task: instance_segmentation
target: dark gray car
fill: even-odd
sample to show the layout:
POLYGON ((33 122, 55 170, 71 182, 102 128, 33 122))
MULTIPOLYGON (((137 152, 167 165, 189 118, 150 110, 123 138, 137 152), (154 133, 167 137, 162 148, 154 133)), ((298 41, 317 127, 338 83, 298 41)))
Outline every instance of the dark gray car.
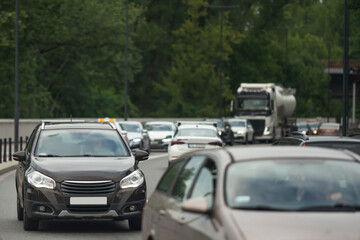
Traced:
POLYGON ((16 173, 17 208, 17 219, 23 222, 24 230, 38 230, 39 220, 66 219, 82 219, 86 218, 97 219, 129 220, 129 228, 139 230, 141 226, 141 218, 143 206, 146 200, 146 186, 145 177, 137 165, 138 161, 145 160, 149 157, 147 152, 139 150, 132 153, 120 134, 112 123, 55 123, 43 122, 34 129, 24 151, 13 153, 13 159, 19 161, 16 173))

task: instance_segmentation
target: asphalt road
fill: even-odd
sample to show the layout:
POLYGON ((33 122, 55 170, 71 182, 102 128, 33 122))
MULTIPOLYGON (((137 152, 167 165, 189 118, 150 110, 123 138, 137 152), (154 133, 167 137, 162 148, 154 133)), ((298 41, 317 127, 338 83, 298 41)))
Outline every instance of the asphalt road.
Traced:
MULTIPOLYGON (((141 239, 141 233, 129 230, 127 221, 95 220, 58 221, 44 221, 40 222, 40 230, 33 232, 24 232, 22 222, 18 221, 16 217, 16 202, 15 177, 15 170, 0 176, 0 240, 40 240, 57 239, 61 240, 72 239, 83 240, 96 239, 106 240, 108 239, 137 240, 141 239)), ((148 196, 153 192, 160 178, 167 167, 167 153, 162 151, 153 151, 148 160, 140 163, 139 165, 145 175, 147 183, 148 196)))

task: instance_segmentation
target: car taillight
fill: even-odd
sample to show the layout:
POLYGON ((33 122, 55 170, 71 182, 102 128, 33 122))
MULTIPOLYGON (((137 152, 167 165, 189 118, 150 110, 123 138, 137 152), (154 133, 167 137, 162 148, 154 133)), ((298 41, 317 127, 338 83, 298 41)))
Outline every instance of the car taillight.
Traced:
POLYGON ((212 145, 213 145, 222 147, 222 145, 223 147, 222 142, 216 141, 217 142, 211 142, 207 144, 212 145))
POLYGON ((176 144, 185 144, 185 142, 178 140, 173 141, 171 142, 171 146, 175 145, 176 144))

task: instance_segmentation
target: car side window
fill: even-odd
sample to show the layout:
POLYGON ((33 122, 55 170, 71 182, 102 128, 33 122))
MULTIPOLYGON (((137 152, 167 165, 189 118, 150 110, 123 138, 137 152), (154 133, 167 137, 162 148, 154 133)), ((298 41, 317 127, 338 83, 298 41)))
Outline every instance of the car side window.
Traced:
POLYGON ((34 143, 35 138, 38 128, 37 126, 32 132, 28 141, 25 148, 27 153, 29 153, 30 154, 32 150, 32 147, 34 143))
POLYGON ((176 181, 171 195, 176 199, 180 201, 183 201, 188 194, 194 180, 198 172, 206 158, 205 156, 193 156, 187 163, 180 174, 176 181))
POLYGON ((173 184, 172 184, 174 180, 182 168, 185 162, 185 159, 182 160, 178 160, 180 161, 176 163, 171 165, 170 165, 169 169, 168 169, 159 182, 158 187, 157 185, 157 190, 160 191, 164 192, 168 192, 173 184))
POLYGON ((215 164, 212 160, 208 160, 204 166, 200 171, 199 175, 194 184, 191 194, 189 198, 204 197, 205 197, 208 203, 208 206, 211 208, 213 204, 213 200, 215 195, 215 191, 217 176, 217 169, 215 164))

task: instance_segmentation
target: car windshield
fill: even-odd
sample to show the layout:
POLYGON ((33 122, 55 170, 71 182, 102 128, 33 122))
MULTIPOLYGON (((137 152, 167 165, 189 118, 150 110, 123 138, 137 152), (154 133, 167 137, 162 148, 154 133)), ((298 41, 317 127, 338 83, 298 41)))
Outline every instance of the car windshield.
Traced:
POLYGON ((211 129, 193 128, 188 128, 184 129, 180 129, 178 132, 178 136, 182 136, 180 137, 187 136, 204 137, 216 137, 216 131, 211 129))
POLYGON ((299 128, 307 128, 307 124, 305 123, 298 123, 297 126, 299 128))
POLYGON ((172 126, 167 124, 146 124, 145 127, 148 131, 172 131, 172 126))
POLYGON ((59 130, 46 130, 42 131, 38 141, 35 156, 40 157, 86 157, 90 156, 99 157, 97 156, 105 157, 126 156, 130 156, 126 146, 117 132, 118 131, 104 130, 76 129, 63 129, 59 130))
POLYGON ((126 123, 122 123, 120 124, 123 129, 128 132, 136 132, 140 133, 141 130, 139 125, 137 124, 126 123))
POLYGON ((229 121, 230 125, 233 127, 245 127, 245 121, 229 121))
POLYGON ((315 122, 311 122, 307 124, 311 127, 312 131, 313 130, 318 128, 319 127, 319 123, 315 122))
POLYGON ((353 142, 347 141, 341 142, 330 141, 326 142, 307 142, 306 145, 307 146, 323 147, 327 148, 338 149, 344 149, 349 150, 356 153, 356 154, 360 154, 360 142, 353 142))
POLYGON ((228 206, 232 208, 250 210, 285 210, 289 211, 314 210, 332 210, 345 207, 346 206, 355 208, 359 211, 360 201, 360 166, 358 163, 332 160, 316 160, 301 159, 297 160, 280 160, 252 161, 236 163, 230 165, 226 173, 226 177, 225 193, 228 206))

